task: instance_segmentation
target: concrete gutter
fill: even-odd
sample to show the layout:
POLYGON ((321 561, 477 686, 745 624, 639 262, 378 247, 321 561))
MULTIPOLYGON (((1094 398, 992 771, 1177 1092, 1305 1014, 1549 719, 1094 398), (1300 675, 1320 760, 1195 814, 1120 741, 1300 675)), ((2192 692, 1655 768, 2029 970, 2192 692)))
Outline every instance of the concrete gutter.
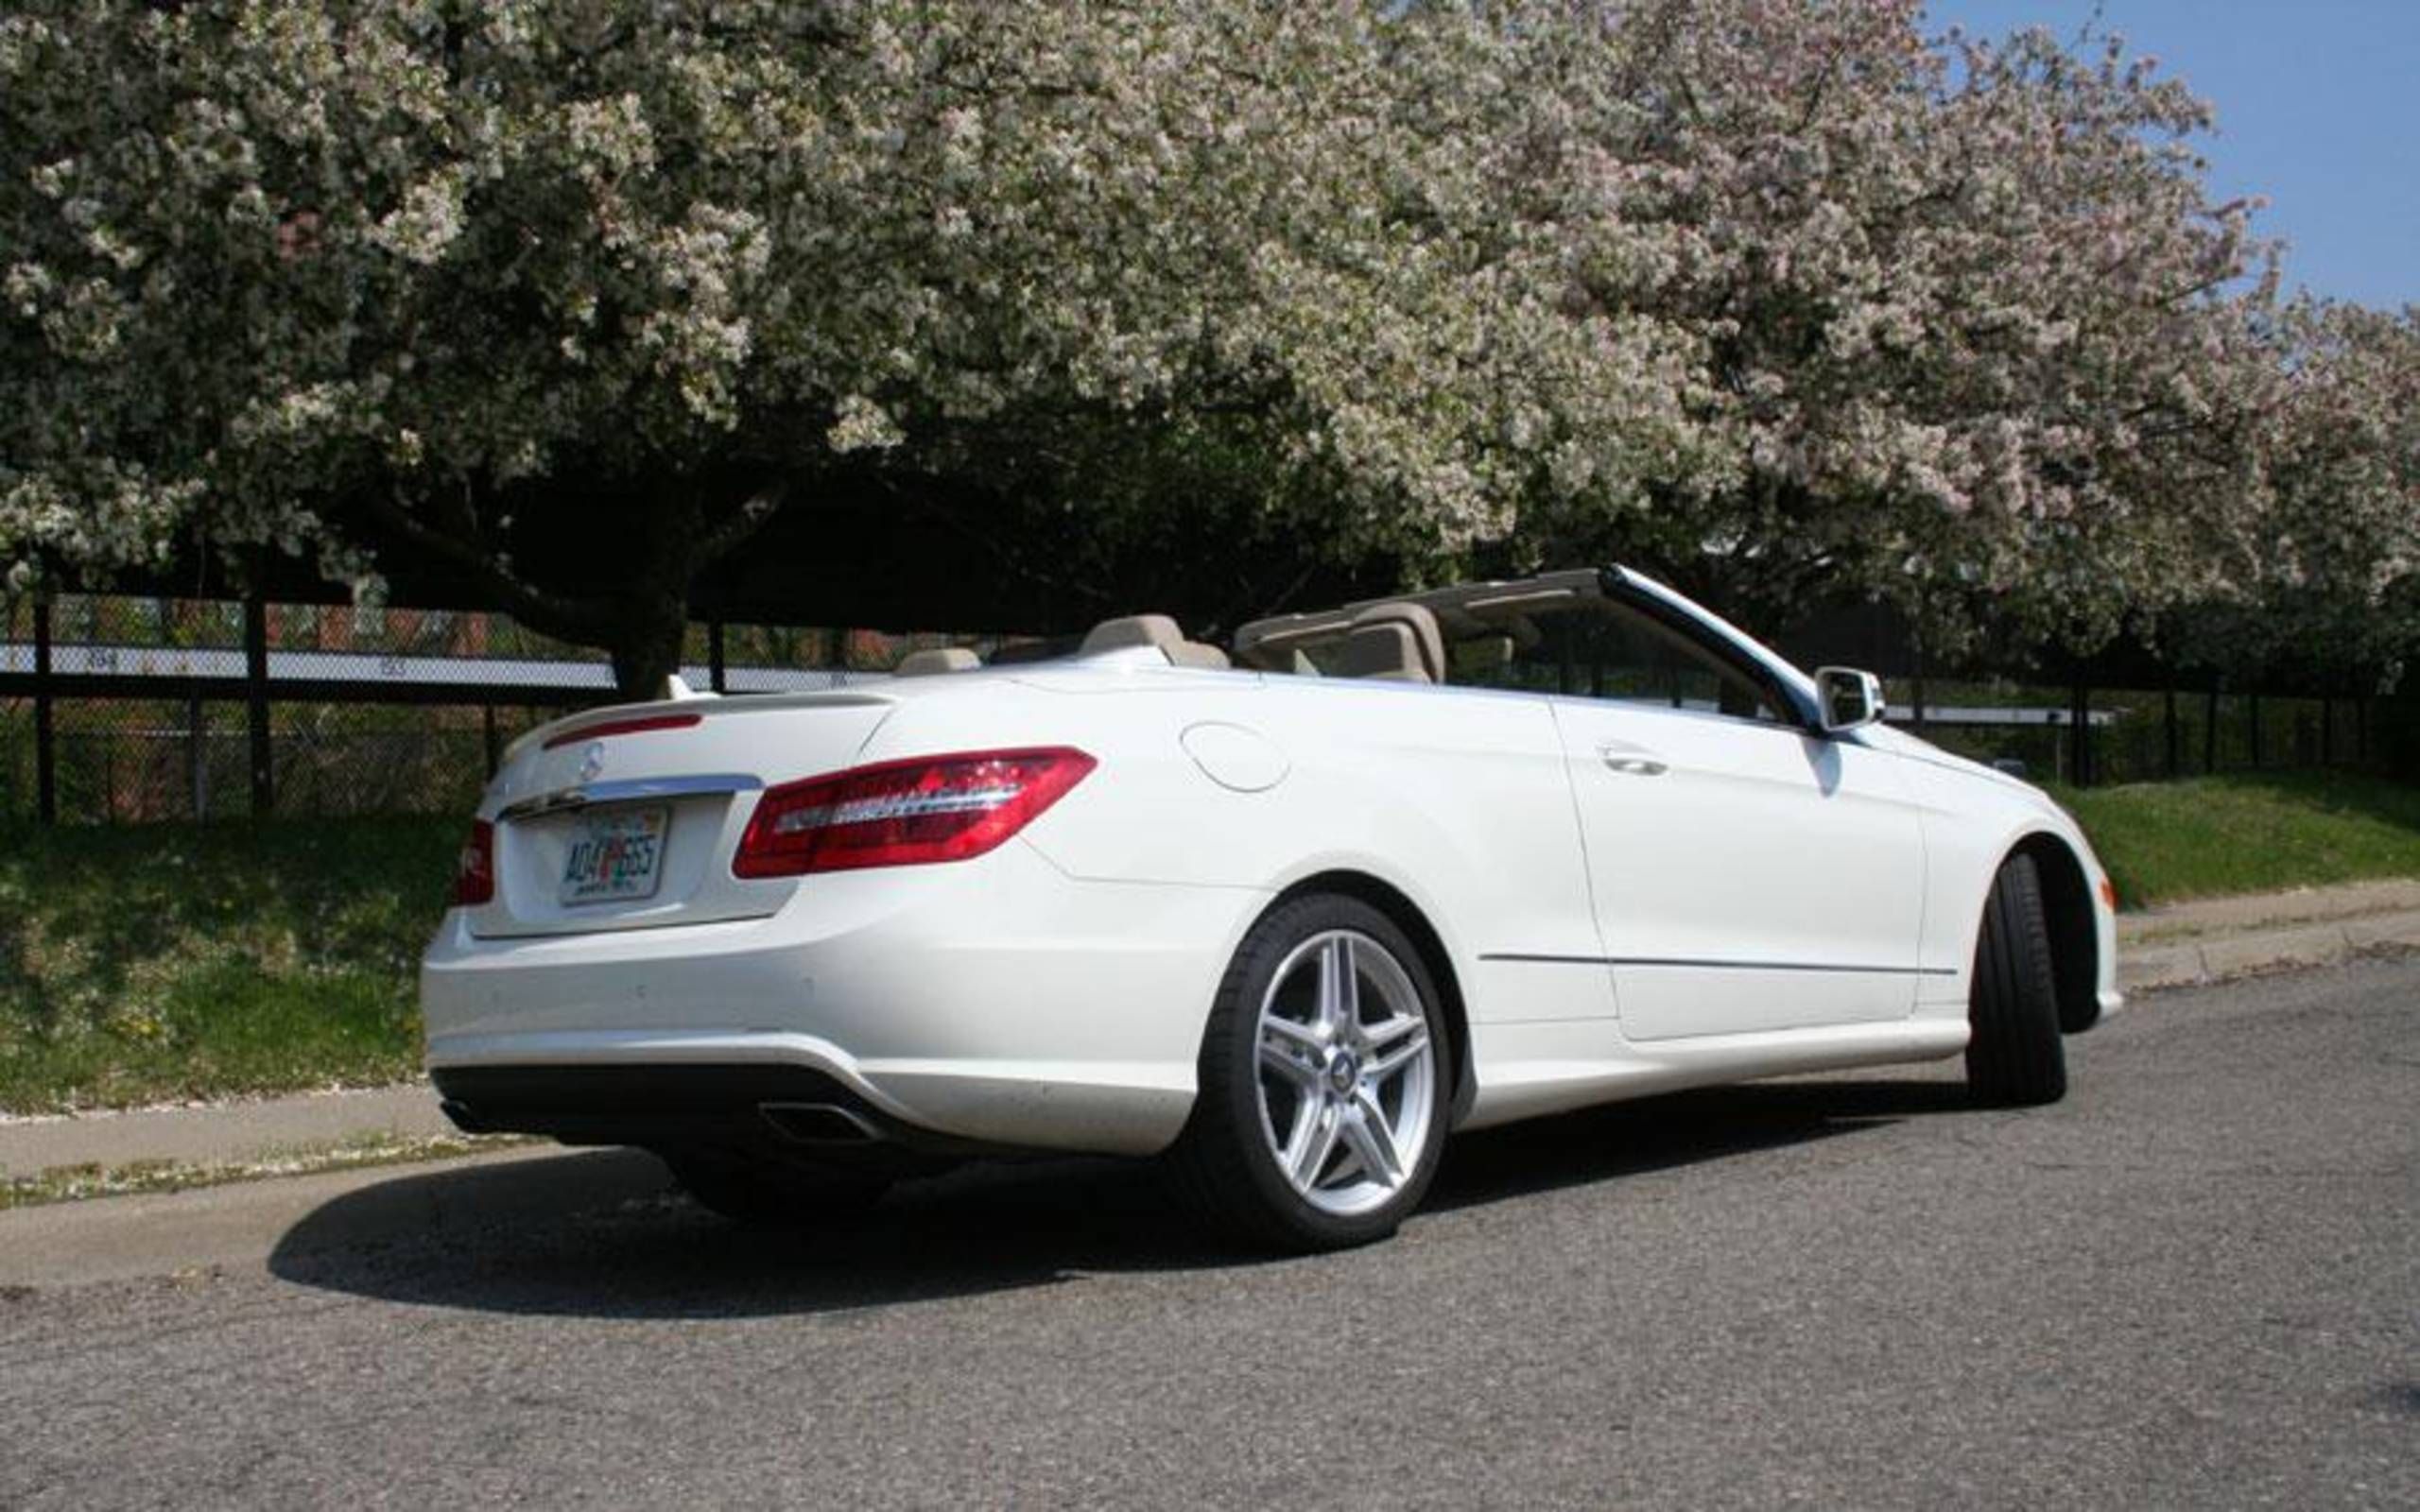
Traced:
POLYGON ((2393 879, 2325 887, 2194 901, 2121 916, 2118 921, 2119 985, 2128 991, 2196 985, 2258 972, 2329 965, 2373 951, 2420 949, 2420 879, 2393 879))
POLYGON ((456 1132, 425 1081, 381 1088, 323 1091, 281 1097, 0 1121, 0 1178, 30 1176, 64 1166, 95 1165, 112 1168, 158 1163, 200 1166, 241 1165, 297 1151, 322 1148, 357 1141, 419 1139, 456 1132))

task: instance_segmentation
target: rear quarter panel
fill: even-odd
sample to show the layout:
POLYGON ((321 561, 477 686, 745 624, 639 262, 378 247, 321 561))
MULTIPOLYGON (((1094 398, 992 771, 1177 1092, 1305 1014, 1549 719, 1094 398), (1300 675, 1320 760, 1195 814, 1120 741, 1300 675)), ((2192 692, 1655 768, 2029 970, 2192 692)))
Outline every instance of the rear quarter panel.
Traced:
POLYGON ((1271 896, 1325 871, 1355 871, 1384 882, 1418 906, 1449 953, 1471 1018, 1611 1018, 1610 977, 1588 971, 1538 972, 1538 992, 1494 990, 1484 955, 1596 955, 1601 953, 1563 754, 1547 703, 1526 696, 1393 683, 1294 679, 1238 672, 1135 668, 993 682, 906 705, 877 731, 864 760, 954 748, 1072 744, 1098 758, 1098 769, 1024 833, 1028 843, 1066 873, 1088 880, 1244 888, 1271 896), (1208 723, 1250 731, 1275 748, 1284 775, 1257 792, 1222 785, 1185 748, 1185 731, 1208 723))

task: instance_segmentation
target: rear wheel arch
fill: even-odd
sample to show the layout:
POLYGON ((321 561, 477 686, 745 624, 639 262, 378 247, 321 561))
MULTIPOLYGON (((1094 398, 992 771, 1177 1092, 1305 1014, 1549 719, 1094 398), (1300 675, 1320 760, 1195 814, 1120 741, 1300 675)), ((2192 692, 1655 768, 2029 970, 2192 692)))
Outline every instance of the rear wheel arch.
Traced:
POLYGON ((2036 832, 2020 839, 2008 853, 2031 856, 2035 866, 2049 936, 2060 1026, 2065 1033, 2078 1033, 2092 1026, 2100 1019, 2098 931, 2092 881, 2083 860, 2065 839, 2049 832, 2036 832))
POLYGON ((1471 1061, 1468 1014, 1453 960, 1441 936, 1417 903, 1394 885, 1368 872, 1333 868, 1300 879, 1276 895, 1261 912, 1261 918, 1297 898, 1321 893, 1349 897, 1374 907, 1405 933, 1415 947, 1435 988, 1446 1023, 1453 1087, 1446 1110, 1448 1129, 1461 1123, 1475 1099, 1476 1080, 1471 1061))

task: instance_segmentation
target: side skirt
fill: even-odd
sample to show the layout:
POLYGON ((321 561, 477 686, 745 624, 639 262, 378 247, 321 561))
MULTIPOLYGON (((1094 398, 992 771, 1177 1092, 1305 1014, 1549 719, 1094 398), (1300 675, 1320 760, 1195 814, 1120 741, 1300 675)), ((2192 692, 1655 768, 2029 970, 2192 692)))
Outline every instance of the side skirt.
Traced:
POLYGON ((1662 1040, 1647 1043, 1625 1042, 1606 1021, 1473 1024, 1471 1037, 1478 1089, 1470 1113, 1459 1127, 1476 1128, 1591 1106, 1692 1088, 1806 1073, 1935 1060, 1963 1052, 1970 1027, 1961 1016, 1662 1040))

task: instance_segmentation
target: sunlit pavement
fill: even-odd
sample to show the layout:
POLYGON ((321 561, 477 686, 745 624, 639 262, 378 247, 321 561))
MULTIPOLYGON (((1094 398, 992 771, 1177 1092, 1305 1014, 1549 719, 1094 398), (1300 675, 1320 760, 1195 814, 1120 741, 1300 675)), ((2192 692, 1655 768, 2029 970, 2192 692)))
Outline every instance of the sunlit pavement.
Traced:
POLYGON ((2420 964, 2374 963, 2155 997, 2070 1046, 2076 1091, 2049 1110, 1968 1111, 1950 1067, 1846 1075, 1668 1099, 1461 1140, 1426 1212, 1388 1245, 1328 1259, 1256 1262, 1208 1246, 1170 1214, 1148 1169, 1100 1161, 992 1168, 904 1189, 871 1220, 842 1233, 769 1238, 722 1227, 674 1197, 644 1156, 592 1154, 354 1175, 301 1199, 252 1258, 181 1277, 10 1289, 0 1302, 0 1505, 483 1502, 1227 1504, 2412 1504, 2420 1500, 2420 964))

